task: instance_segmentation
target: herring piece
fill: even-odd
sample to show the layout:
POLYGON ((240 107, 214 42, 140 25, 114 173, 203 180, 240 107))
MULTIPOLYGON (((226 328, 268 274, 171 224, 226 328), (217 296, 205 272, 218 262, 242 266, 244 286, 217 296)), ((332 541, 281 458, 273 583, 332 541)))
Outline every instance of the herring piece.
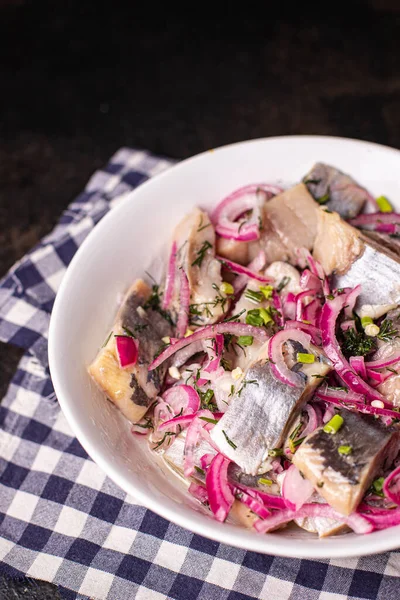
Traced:
POLYGON ((268 210, 268 205, 270 201, 267 201, 262 208, 261 213, 261 217, 262 221, 261 225, 260 238, 259 240, 248 243, 248 257, 249 261, 253 260, 261 250, 264 251, 267 264, 276 261, 288 261, 291 255, 290 251, 283 242, 279 234, 275 229, 274 225, 269 217, 268 210))
POLYGON ((283 289, 284 294, 290 293, 297 294, 303 291, 300 285, 300 274, 298 270, 287 262, 279 261, 275 261, 266 268, 264 274, 269 277, 273 278, 273 285, 276 289, 285 277, 288 281, 288 282, 283 289))
POLYGON ((356 259, 348 270, 343 274, 334 275, 333 280, 333 285, 338 288, 351 287, 361 284, 361 292, 358 298, 356 308, 372 302, 377 305, 400 304, 400 258, 389 250, 379 246, 376 242, 360 234, 360 238, 364 246, 364 252, 356 259))
POLYGON ((368 488, 380 470, 384 471, 384 465, 390 465, 393 461, 398 452, 400 444, 400 431, 393 427, 387 427, 373 417, 343 410, 339 413, 343 419, 343 425, 335 434, 325 433, 323 426, 312 432, 300 446, 292 459, 294 464, 316 488, 321 496, 338 512, 345 515, 351 514, 357 507, 368 488), (340 446, 351 446, 351 454, 344 455, 339 452, 340 446))
POLYGON ((217 255, 228 259, 239 264, 247 265, 249 261, 249 242, 238 241, 233 239, 229 239, 218 237, 216 242, 217 246, 217 255))
MULTIPOLYGON (((205 325, 215 323, 229 308, 229 301, 223 302, 217 299, 221 296, 218 291, 222 282, 221 271, 221 264, 215 257, 215 232, 207 213, 196 208, 179 223, 174 232, 173 238, 177 245, 177 267, 184 269, 188 279, 190 291, 190 303, 199 314, 191 314, 191 320, 197 325, 205 325)), ((178 314, 180 302, 178 293, 174 294, 172 309, 173 313, 178 314)))
POLYGON ((343 218, 348 219, 354 217, 360 213, 369 195, 367 191, 358 185, 353 178, 345 174, 336 168, 322 163, 316 163, 303 180, 312 196, 318 201, 324 201, 329 210, 338 212, 343 218))
POLYGON ((293 422, 321 380, 320 376, 327 374, 330 369, 325 357, 317 348, 311 347, 317 358, 313 364, 298 364, 294 367, 300 375, 301 384, 297 389, 281 382, 273 375, 270 365, 267 361, 269 342, 265 342, 256 360, 249 365, 240 389, 235 394, 226 412, 211 432, 211 437, 223 453, 239 465, 245 473, 256 475, 262 463, 268 455, 268 451, 281 446, 293 422))
MULTIPOLYGON (((324 517, 313 517, 309 516, 296 519, 294 521, 299 527, 311 533, 317 533, 320 538, 347 533, 349 529, 347 525, 341 521, 336 520, 324 517)), ((308 501, 316 503, 324 503, 324 501, 318 493, 314 493, 308 501)))
POLYGON ((298 262, 298 251, 302 248, 312 249, 317 229, 317 214, 318 206, 315 202, 304 184, 300 183, 276 196, 267 202, 265 206, 266 215, 273 228, 280 238, 283 245, 287 250, 288 257, 275 257, 274 260, 287 260, 295 264, 298 262))
MULTIPOLYGON (((337 213, 330 213, 321 208, 317 209, 317 232, 314 244, 313 256, 321 265, 327 275, 335 273, 339 275, 346 273, 357 258, 361 256, 364 250, 364 244, 361 239, 359 231, 342 220, 337 213)), ((345 287, 341 285, 337 287, 345 287)))
POLYGON ((100 349, 96 358, 88 368, 89 373, 98 386, 131 422, 135 423, 141 419, 160 390, 166 367, 162 365, 154 371, 149 372, 148 368, 161 344, 161 338, 172 335, 172 329, 169 323, 157 312, 149 308, 144 308, 151 294, 151 289, 144 281, 139 279, 129 289, 118 313, 112 332, 105 347, 100 349), (138 341, 138 360, 135 365, 124 369, 120 368, 117 355, 114 335, 126 335, 126 330, 132 333, 138 341))

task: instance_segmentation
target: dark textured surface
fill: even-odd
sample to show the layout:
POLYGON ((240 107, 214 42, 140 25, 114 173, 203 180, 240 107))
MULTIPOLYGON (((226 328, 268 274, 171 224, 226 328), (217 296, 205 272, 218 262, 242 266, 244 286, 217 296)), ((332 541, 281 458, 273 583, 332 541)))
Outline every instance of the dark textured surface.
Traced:
MULTIPOLYGON (((54 225, 59 214, 83 187, 91 173, 122 145, 140 147, 179 159, 218 145, 257 137, 300 133, 340 135, 365 139, 400 147, 400 14, 397 1, 384 1, 331 4, 296 3, 296 9, 282 3, 264 3, 265 15, 240 13, 235 17, 232 4, 222 18, 199 5, 196 15, 169 15, 139 14, 137 4, 130 3, 128 11, 119 1, 109 4, 71 1, 66 3, 0 0, 0 67, 2 90, 0 100, 0 276, 54 225)), ((0 345, 0 391, 2 395, 20 356, 20 351, 0 345)), ((0 586, 0 598, 37 597, 7 592, 0 586)))

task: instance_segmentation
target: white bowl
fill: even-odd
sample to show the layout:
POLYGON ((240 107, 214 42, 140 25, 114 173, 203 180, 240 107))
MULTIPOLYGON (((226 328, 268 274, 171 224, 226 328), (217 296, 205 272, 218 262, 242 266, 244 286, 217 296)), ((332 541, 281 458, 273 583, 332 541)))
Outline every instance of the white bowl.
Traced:
POLYGON ((136 189, 98 224, 79 249, 69 267, 56 298, 50 325, 49 356, 53 383, 60 404, 72 429, 87 452, 114 482, 148 508, 167 519, 196 533, 220 542, 253 551, 291 557, 323 558, 365 555, 397 548, 399 543, 400 526, 365 536, 352 534, 320 540, 315 536, 296 529, 263 535, 228 523, 222 524, 215 521, 189 496, 183 484, 169 473, 164 471, 141 439, 131 434, 129 424, 93 385, 85 368, 94 357, 112 325, 116 309, 117 296, 154 264, 154 258, 162 256, 173 227, 183 215, 196 205, 209 208, 234 189, 252 182, 268 182, 289 185, 299 181, 316 160, 327 162, 347 172, 376 195, 387 195, 400 209, 400 151, 361 141, 324 137, 297 136, 263 139, 239 143, 204 153, 184 161, 136 189))

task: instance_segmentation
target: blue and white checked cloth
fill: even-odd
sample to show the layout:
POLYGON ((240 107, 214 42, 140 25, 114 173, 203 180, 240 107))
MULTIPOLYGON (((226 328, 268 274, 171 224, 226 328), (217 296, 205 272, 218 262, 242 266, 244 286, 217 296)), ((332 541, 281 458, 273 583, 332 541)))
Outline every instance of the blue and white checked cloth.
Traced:
POLYGON ((167 168, 172 162, 142 152, 122 148, 111 160, 107 166, 92 177, 83 193, 67 208, 55 230, 13 268, 0 284, 0 340, 23 347, 26 351, 0 408, 0 573, 18 577, 26 575, 58 584, 65 599, 150 600, 324 600, 367 599, 394 600, 400 598, 400 554, 396 551, 372 557, 321 561, 288 559, 247 552, 210 541, 174 525, 140 506, 112 483, 90 459, 75 438, 58 406, 49 375, 47 357, 47 341, 49 318, 56 292, 67 266, 79 245, 95 225, 114 204, 123 200, 126 193, 150 177, 167 168))

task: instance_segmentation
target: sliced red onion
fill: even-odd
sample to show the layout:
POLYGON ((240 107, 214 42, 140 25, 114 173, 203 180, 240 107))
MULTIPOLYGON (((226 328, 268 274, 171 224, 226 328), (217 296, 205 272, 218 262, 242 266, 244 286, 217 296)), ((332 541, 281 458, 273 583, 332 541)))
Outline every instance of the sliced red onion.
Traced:
POLYGON ((210 465, 215 455, 216 454, 211 453, 207 453, 203 455, 202 455, 200 459, 200 465, 203 470, 206 470, 210 465))
POLYGON ((273 279, 260 274, 257 272, 253 271, 246 267, 222 257, 218 256, 216 258, 227 268, 231 271, 240 275, 243 275, 247 277, 258 281, 262 283, 269 283, 273 282, 273 279))
POLYGON ((357 299, 361 292, 361 286, 360 284, 356 286, 347 294, 346 303, 346 304, 344 308, 344 312, 346 319, 353 319, 353 313, 354 309, 357 299))
POLYGON ((305 251, 305 258, 309 265, 311 271, 321 282, 323 292, 325 296, 330 295, 330 289, 328 281, 326 277, 323 269, 319 262, 315 260, 311 254, 307 251, 305 251))
POLYGON ((272 296, 273 304, 274 308, 278 311, 277 312, 274 316, 279 327, 283 327, 285 322, 282 303, 279 294, 275 291, 277 290, 273 290, 272 296))
POLYGON ((314 492, 314 488, 308 480, 302 477, 299 471, 295 465, 291 465, 285 474, 282 486, 282 495, 285 500, 287 507, 298 511, 307 501, 314 492))
POLYGON ((221 522, 225 521, 234 502, 234 498, 228 482, 227 474, 230 461, 223 455, 219 453, 213 459, 207 471, 206 480, 206 486, 210 507, 216 519, 221 522))
POLYGON ((303 308, 303 320, 308 322, 312 325, 316 326, 319 321, 319 317, 321 309, 321 303, 319 299, 316 298, 313 300, 303 308))
POLYGON ((295 298, 296 304, 296 320, 300 322, 303 318, 303 299, 307 297, 313 297, 315 293, 311 290, 305 290, 305 291, 298 293, 295 298))
POLYGON ((308 269, 304 269, 301 275, 300 280, 300 287, 304 290, 313 290, 314 293, 321 289, 321 282, 319 278, 313 273, 308 269))
POLYGON ((205 339, 212 339, 218 334, 229 333, 236 336, 251 336, 261 342, 267 341, 269 337, 267 333, 266 329, 236 322, 223 322, 221 323, 207 326, 199 329, 194 333, 186 337, 182 338, 174 344, 167 347, 149 366, 149 371, 153 370, 178 351, 194 342, 205 339))
POLYGON ((212 350, 208 342, 202 341, 204 351, 208 353, 208 362, 202 370, 200 374, 200 379, 198 379, 197 384, 200 387, 209 381, 215 379, 215 377, 210 377, 209 374, 215 375, 216 377, 225 373, 225 371, 220 372, 220 364, 224 347, 224 338, 222 334, 217 334, 212 343, 212 350))
POLYGON ((188 279, 185 271, 181 268, 180 275, 180 291, 179 295, 180 301, 178 317, 176 329, 178 337, 183 337, 187 331, 188 325, 189 315, 190 295, 190 291, 188 279))
POLYGON ((189 487, 188 490, 191 495, 201 502, 204 503, 208 502, 208 496, 207 491, 205 487, 199 484, 192 482, 189 487))
POLYGON ((320 323, 322 335, 323 348, 326 354, 333 364, 334 368, 349 388, 357 393, 362 394, 369 400, 379 400, 384 402, 385 406, 389 404, 383 396, 360 378, 343 355, 336 337, 335 330, 338 317, 346 302, 347 294, 343 294, 334 298, 333 300, 327 300, 322 309, 320 323))
POLYGON ((384 493, 386 497, 397 505, 400 505, 400 466, 396 467, 385 480, 382 488, 384 493))
POLYGON ((359 513, 364 518, 373 526, 375 530, 380 530, 395 526, 400 524, 400 508, 395 509, 388 509, 379 513, 374 513, 372 510, 371 513, 359 513))
POLYGON ((287 342, 291 340, 299 342, 307 350, 309 349, 311 341, 311 336, 298 329, 286 329, 276 333, 271 339, 270 341, 268 350, 271 369, 276 377, 282 382, 293 387, 299 387, 303 384, 303 380, 300 375, 290 370, 286 364, 283 355, 283 345, 287 342))
POLYGON ((362 214, 348 221, 350 224, 356 227, 362 228, 389 234, 395 234, 399 232, 400 218, 400 214, 393 212, 384 213, 378 212, 374 212, 376 213, 362 214))
POLYGON ((335 413, 333 406, 328 404, 324 413, 323 416, 322 420, 323 424, 325 424, 331 420, 335 413))
POLYGON ((195 450, 199 440, 201 432, 202 427, 202 423, 196 415, 195 418, 191 421, 187 430, 186 435, 184 449, 184 477, 190 477, 194 473, 195 469, 195 450))
POLYGON ((395 352, 392 356, 380 359, 365 362, 366 369, 380 369, 385 368, 394 364, 400 361, 400 350, 395 352))
POLYGON ((296 318, 296 296, 291 292, 289 292, 286 297, 283 301, 283 314, 285 318, 293 320, 296 318))
MULTIPOLYGON (((257 273, 263 269, 266 263, 266 257, 265 253, 262 249, 258 254, 247 266, 247 268, 249 271, 257 273)), ((243 274, 239 274, 235 279, 233 283, 234 290, 236 294, 240 293, 246 285, 248 280, 248 276, 243 274)))
POLYGON ((249 507, 251 511, 261 518, 264 519, 268 517, 271 513, 264 505, 260 498, 256 498, 239 489, 240 488, 233 487, 233 490, 238 500, 242 503, 249 507))
POLYGON ((197 413, 200 407, 200 398, 198 393, 192 386, 186 385, 175 385, 164 392, 162 397, 172 408, 175 415, 180 413, 185 414, 190 414, 197 413))
POLYGON ((387 374, 369 369, 367 370, 366 371, 367 377, 371 379, 375 382, 377 382, 373 385, 379 385, 383 383, 387 379, 394 374, 390 372, 387 374))
POLYGON ((286 508, 285 500, 280 495, 267 493, 257 488, 253 488, 242 484, 237 482, 232 482, 236 487, 254 497, 259 497, 265 506, 269 508, 280 509, 286 508))
POLYGON ((135 365, 137 361, 138 357, 138 343, 133 337, 125 335, 115 335, 115 339, 117 355, 120 367, 125 368, 135 365))
POLYGON ((172 298, 175 286, 176 276, 176 263, 177 245, 175 240, 172 245, 169 260, 167 273, 164 294, 162 304, 163 311, 169 308, 172 298))
POLYGON ((291 330, 296 329, 300 330, 306 333, 310 336, 313 343, 319 347, 322 343, 322 339, 320 330, 316 326, 305 323, 301 321, 291 320, 285 321, 285 329, 291 330))
POLYGON ((319 399, 345 409, 359 412, 363 414, 369 414, 396 419, 400 419, 400 413, 396 411, 384 408, 375 407, 364 403, 351 400, 346 401, 342 396, 334 396, 328 395, 320 390, 317 390, 315 397, 319 399))
POLYGON ((308 417, 308 421, 306 427, 302 430, 301 435, 303 437, 307 436, 314 431, 321 424, 319 416, 318 416, 315 408, 309 404, 306 404, 302 410, 307 413, 308 417))
POLYGON ((258 520, 254 525, 255 529, 260 533, 265 533, 272 530, 293 520, 306 517, 319 517, 328 518, 337 521, 346 523, 355 533, 362 534, 371 533, 375 527, 369 521, 366 515, 362 516, 361 514, 355 513, 349 516, 345 516, 337 512, 327 504, 313 503, 308 504, 304 504, 298 511, 289 509, 274 512, 267 518, 263 520, 258 520))
POLYGON ((169 429, 174 426, 180 425, 182 429, 186 426, 189 425, 196 416, 195 414, 189 414, 185 415, 182 415, 174 417, 168 420, 163 422, 158 426, 157 431, 164 431, 169 429))
POLYGON ((237 190, 221 201, 214 210, 211 216, 212 222, 214 223, 216 231, 221 237, 243 241, 250 241, 260 238, 259 223, 261 216, 261 207, 265 200, 281 191, 281 188, 267 184, 251 184, 237 190), (253 210, 252 214, 250 218, 247 222, 235 222, 240 216, 249 210, 253 210))
POLYGON ((354 329, 355 327, 355 322, 353 319, 349 319, 344 321, 340 324, 340 327, 342 331, 346 331, 350 329, 354 329))
POLYGON ((365 365, 365 361, 363 356, 353 356, 349 358, 350 365, 358 375, 364 379, 364 380, 367 379, 367 373, 365 365))
POLYGON ((176 353, 172 362, 172 365, 178 367, 178 368, 185 364, 192 356, 198 353, 203 351, 203 343, 200 339, 200 341, 193 343, 189 346, 184 347, 184 348, 176 353))

